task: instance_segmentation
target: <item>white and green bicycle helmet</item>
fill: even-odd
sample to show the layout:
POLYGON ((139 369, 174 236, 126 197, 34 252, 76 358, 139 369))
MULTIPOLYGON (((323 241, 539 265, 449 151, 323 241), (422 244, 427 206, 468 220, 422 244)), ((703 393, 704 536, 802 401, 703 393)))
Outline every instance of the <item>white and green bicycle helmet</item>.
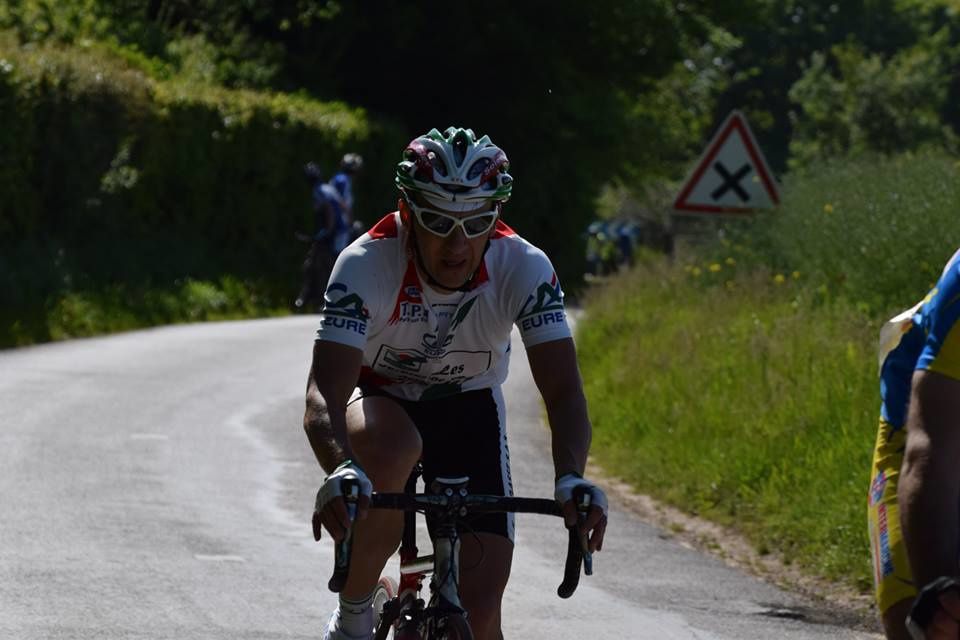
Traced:
POLYGON ((403 153, 403 160, 397 165, 395 183, 405 194, 419 193, 433 205, 451 210, 465 210, 483 201, 503 203, 510 198, 513 178, 508 174, 509 163, 505 152, 494 144, 487 135, 478 139, 471 129, 450 127, 442 135, 436 128, 410 142, 403 153))

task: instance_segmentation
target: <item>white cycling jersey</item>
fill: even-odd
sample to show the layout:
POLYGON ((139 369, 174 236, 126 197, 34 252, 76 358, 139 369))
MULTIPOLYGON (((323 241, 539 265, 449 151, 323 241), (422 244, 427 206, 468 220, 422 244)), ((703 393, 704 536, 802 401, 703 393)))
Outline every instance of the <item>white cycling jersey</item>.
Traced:
POLYGON ((395 396, 413 400, 424 400, 469 390, 496 387, 507 378, 511 328, 516 323, 526 347, 571 336, 563 305, 563 295, 553 267, 546 255, 499 220, 480 268, 465 292, 442 293, 422 284, 408 242, 409 230, 401 223, 399 213, 394 211, 340 253, 330 277, 316 338, 352 346, 364 351, 359 384, 376 386, 395 396))

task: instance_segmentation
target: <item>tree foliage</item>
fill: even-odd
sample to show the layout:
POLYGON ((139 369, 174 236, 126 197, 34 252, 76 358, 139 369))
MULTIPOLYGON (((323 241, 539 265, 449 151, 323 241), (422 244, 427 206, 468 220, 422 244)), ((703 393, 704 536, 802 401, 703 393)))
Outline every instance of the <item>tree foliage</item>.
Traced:
MULTIPOLYGON (((607 184, 645 194, 668 192, 720 120, 734 107, 745 111, 776 173, 830 155, 870 151, 893 152, 953 139, 950 130, 960 125, 960 113, 950 107, 960 98, 955 73, 959 35, 957 0, 720 0, 618 0, 594 4, 564 0, 492 0, 483 4, 407 2, 400 0, 286 0, 223 2, 212 0, 0 0, 0 26, 13 31, 23 46, 48 40, 107 49, 150 76, 228 88, 300 94, 351 104, 400 123, 408 139, 433 127, 468 126, 502 144, 510 157, 518 188, 506 212, 508 221, 554 256, 565 280, 580 273, 580 231, 594 214, 594 199, 607 184)), ((388 190, 375 188, 365 200, 364 218, 375 218, 395 204, 388 190)), ((367 173, 358 186, 361 192, 390 181, 389 173, 367 173)), ((381 149, 380 166, 389 166, 401 149, 381 149)))

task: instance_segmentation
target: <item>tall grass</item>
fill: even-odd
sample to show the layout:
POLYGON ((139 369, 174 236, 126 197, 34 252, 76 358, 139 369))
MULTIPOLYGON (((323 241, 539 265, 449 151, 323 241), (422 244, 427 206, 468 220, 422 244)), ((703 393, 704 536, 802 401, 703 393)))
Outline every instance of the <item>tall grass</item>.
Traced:
POLYGON ((950 157, 933 154, 837 163, 786 179, 782 210, 745 224, 726 225, 717 242, 673 262, 654 257, 592 291, 586 302, 586 317, 578 326, 578 349, 595 428, 594 453, 598 460, 645 492, 687 510, 741 529, 761 551, 774 549, 814 573, 867 589, 871 583, 865 516, 866 491, 879 406, 876 351, 878 327, 892 311, 906 308, 922 297, 960 241, 958 168, 950 157))
POLYGON ((730 285, 697 287, 683 269, 662 264, 642 267, 613 281, 587 302, 588 312, 577 340, 595 431, 593 453, 601 463, 642 490, 681 508, 741 529, 762 550, 775 549, 826 576, 851 578, 862 587, 870 580, 863 509, 876 416, 876 363, 872 353, 876 325, 845 304, 818 308, 796 303, 797 282, 778 282, 765 271, 731 276, 730 285))
POLYGON ((734 252, 749 265, 767 267, 783 273, 800 272, 808 284, 822 295, 845 298, 867 311, 883 314, 903 307, 926 291, 937 279, 943 266, 960 242, 960 161, 941 152, 927 152, 888 158, 877 157, 858 160, 835 160, 817 168, 787 176, 783 185, 785 196, 782 208, 774 213, 758 215, 746 224, 729 224, 726 253, 734 252))

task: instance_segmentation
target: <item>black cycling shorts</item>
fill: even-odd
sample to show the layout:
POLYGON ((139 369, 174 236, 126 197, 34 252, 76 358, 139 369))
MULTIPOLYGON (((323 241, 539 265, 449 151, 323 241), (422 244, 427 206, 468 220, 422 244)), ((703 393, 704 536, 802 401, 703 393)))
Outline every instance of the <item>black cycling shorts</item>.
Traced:
MULTIPOLYGON (((360 385, 351 398, 351 403, 363 397, 387 397, 403 408, 419 431, 423 444, 422 456, 423 480, 427 488, 436 477, 452 478, 469 477, 468 488, 469 493, 512 496, 513 492, 506 435, 505 408, 501 388, 468 391, 431 400, 417 401, 402 399, 387 393, 374 386, 360 385)), ((514 541, 514 513, 495 513, 468 516, 460 526, 461 535, 468 535, 471 531, 497 534, 514 541)), ((428 517, 428 526, 433 527, 428 517)))

